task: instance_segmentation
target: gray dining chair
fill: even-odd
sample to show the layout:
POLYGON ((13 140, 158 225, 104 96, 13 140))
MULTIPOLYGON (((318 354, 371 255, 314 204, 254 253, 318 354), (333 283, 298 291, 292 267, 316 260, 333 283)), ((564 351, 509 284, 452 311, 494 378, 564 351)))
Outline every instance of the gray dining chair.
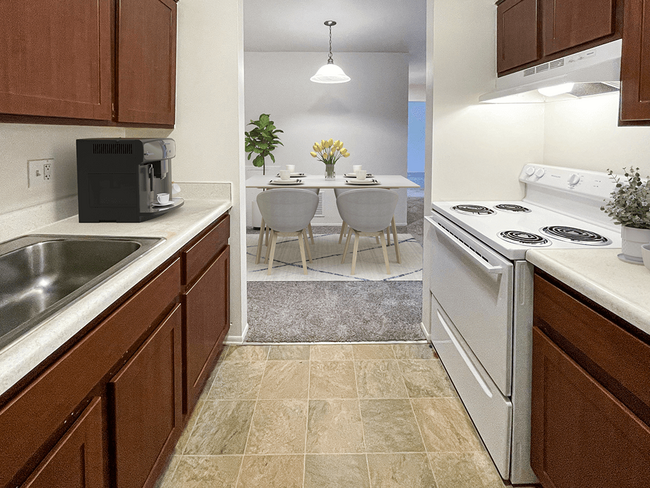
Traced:
MULTIPOLYGON (((261 257, 261 249, 263 245, 266 245, 268 250, 269 241, 269 237, 270 231, 263 217, 262 217, 260 225, 260 232, 258 237, 258 241, 255 264, 259 264, 261 257)), ((315 245, 314 235, 311 223, 310 221, 307 230, 311 239, 311 243, 315 245)), ((313 192, 318 196, 320 192, 320 188, 300 188, 303 190, 308 190, 313 192)), ((276 188, 272 189, 275 190, 276 188)))
MULTIPOLYGON (((397 262, 401 264, 401 258, 399 249, 399 245, 396 228, 394 214, 393 216, 390 225, 386 230, 386 244, 389 248, 391 244, 390 241, 391 230, 393 233, 395 250, 397 262)), ((348 226, 344 219, 343 219, 340 232, 339 239, 338 243, 341 244, 343 236, 345 235, 348 226)), ((334 192, 337 199, 342 194, 348 191, 355 190, 354 188, 335 188, 334 192)), ((365 190, 366 189, 360 188, 356 188, 357 191, 365 190)), ((379 237, 376 238, 377 243, 379 243, 379 237)))
MULTIPOLYGON (((306 230, 315 214, 319 200, 316 193, 308 189, 292 189, 279 189, 260 193, 257 197, 257 203, 264 221, 270 232, 270 242, 267 246, 266 259, 268 263, 268 276, 272 273, 273 260, 278 236, 297 236, 303 265, 304 274, 308 273, 305 257, 305 242, 310 263, 312 259, 306 230)), ((258 257, 261 250, 261 242, 258 242, 258 257)))
POLYGON ((359 238, 365 236, 380 238, 387 272, 390 275, 390 270, 384 232, 391 222, 398 200, 398 194, 392 190, 384 189, 363 189, 363 191, 350 191, 340 194, 336 201, 338 210, 342 218, 347 224, 351 231, 348 233, 341 263, 344 263, 352 234, 354 233, 355 237, 352 261, 351 275, 355 274, 359 238))

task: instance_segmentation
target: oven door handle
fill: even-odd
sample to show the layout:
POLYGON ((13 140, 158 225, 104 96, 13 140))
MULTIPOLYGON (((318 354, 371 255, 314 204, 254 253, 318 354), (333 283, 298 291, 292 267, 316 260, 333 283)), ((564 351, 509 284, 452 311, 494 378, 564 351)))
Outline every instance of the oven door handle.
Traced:
POLYGON ((487 273, 494 274, 503 274, 504 268, 500 266, 496 266, 492 265, 485 260, 478 254, 467 246, 465 245, 459 246, 457 242, 458 238, 439 224, 439 223, 432 219, 426 218, 434 224, 436 231, 447 239, 457 248, 461 250, 483 268, 487 273))

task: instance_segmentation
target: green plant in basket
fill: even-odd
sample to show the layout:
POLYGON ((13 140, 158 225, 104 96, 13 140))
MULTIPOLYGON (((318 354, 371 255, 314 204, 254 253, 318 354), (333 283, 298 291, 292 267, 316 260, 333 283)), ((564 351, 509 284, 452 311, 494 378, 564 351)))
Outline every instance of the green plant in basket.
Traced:
POLYGON ((265 174, 265 158, 269 156, 274 163, 276 159, 272 153, 278 145, 284 145, 276 134, 284 132, 276 127, 268 114, 261 114, 258 120, 252 121, 248 125, 252 125, 256 126, 252 130, 245 132, 245 149, 248 154, 248 160, 250 160, 253 154, 257 154, 252 162, 255 167, 263 167, 263 174, 265 174))
POLYGON ((638 168, 632 166, 629 169, 623 168, 625 180, 608 169, 608 174, 616 183, 616 188, 611 194, 609 201, 600 208, 613 219, 615 223, 623 226, 640 229, 650 229, 650 182, 642 179, 638 168))

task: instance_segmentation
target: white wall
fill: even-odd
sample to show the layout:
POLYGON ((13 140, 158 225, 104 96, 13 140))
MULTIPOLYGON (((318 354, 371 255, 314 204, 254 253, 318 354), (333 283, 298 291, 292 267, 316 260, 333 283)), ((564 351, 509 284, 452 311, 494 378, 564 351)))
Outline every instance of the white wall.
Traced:
POLYGON ((243 0, 203 0, 191 2, 180 2, 178 9, 178 38, 176 126, 171 136, 177 142, 177 156, 174 162, 174 178, 180 181, 215 181, 232 183, 233 208, 231 212, 231 327, 227 341, 240 341, 246 325, 245 238, 243 192, 239 190, 244 181, 243 124, 243 0))
MULTIPOLYGON (((350 158, 341 158, 336 165, 336 175, 351 171, 353 164, 362 164, 364 168, 375 174, 400 174, 406 176, 407 167, 408 93, 408 67, 405 55, 396 53, 335 53, 334 60, 352 78, 349 83, 332 85, 312 83, 309 79, 327 60, 326 53, 271 53, 245 52, 245 81, 246 87, 245 120, 257 119, 261 113, 269 113, 277 126, 285 132, 280 136, 283 143, 274 153, 278 164, 274 165, 267 157, 267 173, 275 175, 280 168, 293 163, 298 171, 315 174, 324 173, 324 165, 309 155, 314 142, 330 138, 342 140, 351 154, 350 158)), ((334 204, 333 194, 330 190, 324 197, 324 217, 313 224, 341 223, 334 204)), ((406 191, 403 189, 396 213, 397 225, 406 225, 406 191)))
POLYGON ((426 8, 433 9, 433 139, 432 200, 463 200, 517 199, 523 196, 517 177, 524 163, 541 161, 543 156, 544 132, 543 105, 478 105, 478 96, 494 89, 496 77, 495 57, 495 40, 496 10, 493 1, 479 0, 429 0, 426 8))
POLYGON ((545 104, 545 130, 544 161, 549 164, 601 171, 610 169, 620 174, 623 167, 633 165, 641 168, 643 176, 650 176, 650 127, 617 127, 619 103, 618 93, 571 101, 545 104))

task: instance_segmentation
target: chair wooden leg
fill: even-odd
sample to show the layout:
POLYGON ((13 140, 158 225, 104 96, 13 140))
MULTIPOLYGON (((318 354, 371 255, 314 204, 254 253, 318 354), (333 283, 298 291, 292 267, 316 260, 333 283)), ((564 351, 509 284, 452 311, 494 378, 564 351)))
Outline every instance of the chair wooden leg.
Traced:
POLYGON ((313 229, 312 228, 311 223, 308 224, 308 230, 311 238, 311 242, 313 246, 315 244, 314 237, 313 229))
POLYGON ((298 239, 300 251, 304 274, 307 275, 308 271, 306 262, 304 245, 310 246, 308 242, 302 242, 307 240, 305 238, 304 232, 300 232, 298 235, 298 239))
POLYGON ((388 257, 387 249, 385 244, 383 232, 380 233, 380 238, 383 252, 386 266, 387 274, 390 274, 389 262, 388 257))
POLYGON ((304 235, 304 239, 307 245, 306 245, 308 257, 310 264, 312 261, 312 257, 309 243, 307 238, 307 234, 305 229, 303 229, 302 234, 304 235))
POLYGON ((393 216, 391 224, 393 233, 395 249, 397 262, 399 264, 401 264, 401 259, 397 234, 395 220, 394 216, 393 216))
POLYGON ((275 231, 271 231, 271 237, 270 254, 268 259, 267 257, 268 263, 268 268, 267 275, 271 275, 274 255, 276 244, 277 238, 277 234, 275 231))
POLYGON ((262 219, 260 227, 260 231, 258 239, 257 250, 255 264, 259 264, 261 256, 261 251, 263 243, 264 237, 264 233, 265 223, 264 219, 262 219))
POLYGON ((356 231, 354 231, 355 237, 353 252, 352 262, 351 275, 355 275, 355 269, 356 265, 357 255, 359 240, 360 234, 356 231))
POLYGON ((338 243, 341 244, 343 235, 345 234, 345 232, 347 225, 345 221, 343 221, 342 224, 338 243))
POLYGON ((265 262, 268 263, 270 252, 270 246, 268 243, 266 247, 267 247, 265 255, 265 262))
POLYGON ((343 253, 342 258, 341 264, 343 264, 345 260, 346 256, 349 246, 350 239, 353 232, 351 228, 348 233, 343 253))
POLYGON ((265 245, 268 246, 269 244, 269 235, 271 230, 267 225, 265 228, 265 245))

